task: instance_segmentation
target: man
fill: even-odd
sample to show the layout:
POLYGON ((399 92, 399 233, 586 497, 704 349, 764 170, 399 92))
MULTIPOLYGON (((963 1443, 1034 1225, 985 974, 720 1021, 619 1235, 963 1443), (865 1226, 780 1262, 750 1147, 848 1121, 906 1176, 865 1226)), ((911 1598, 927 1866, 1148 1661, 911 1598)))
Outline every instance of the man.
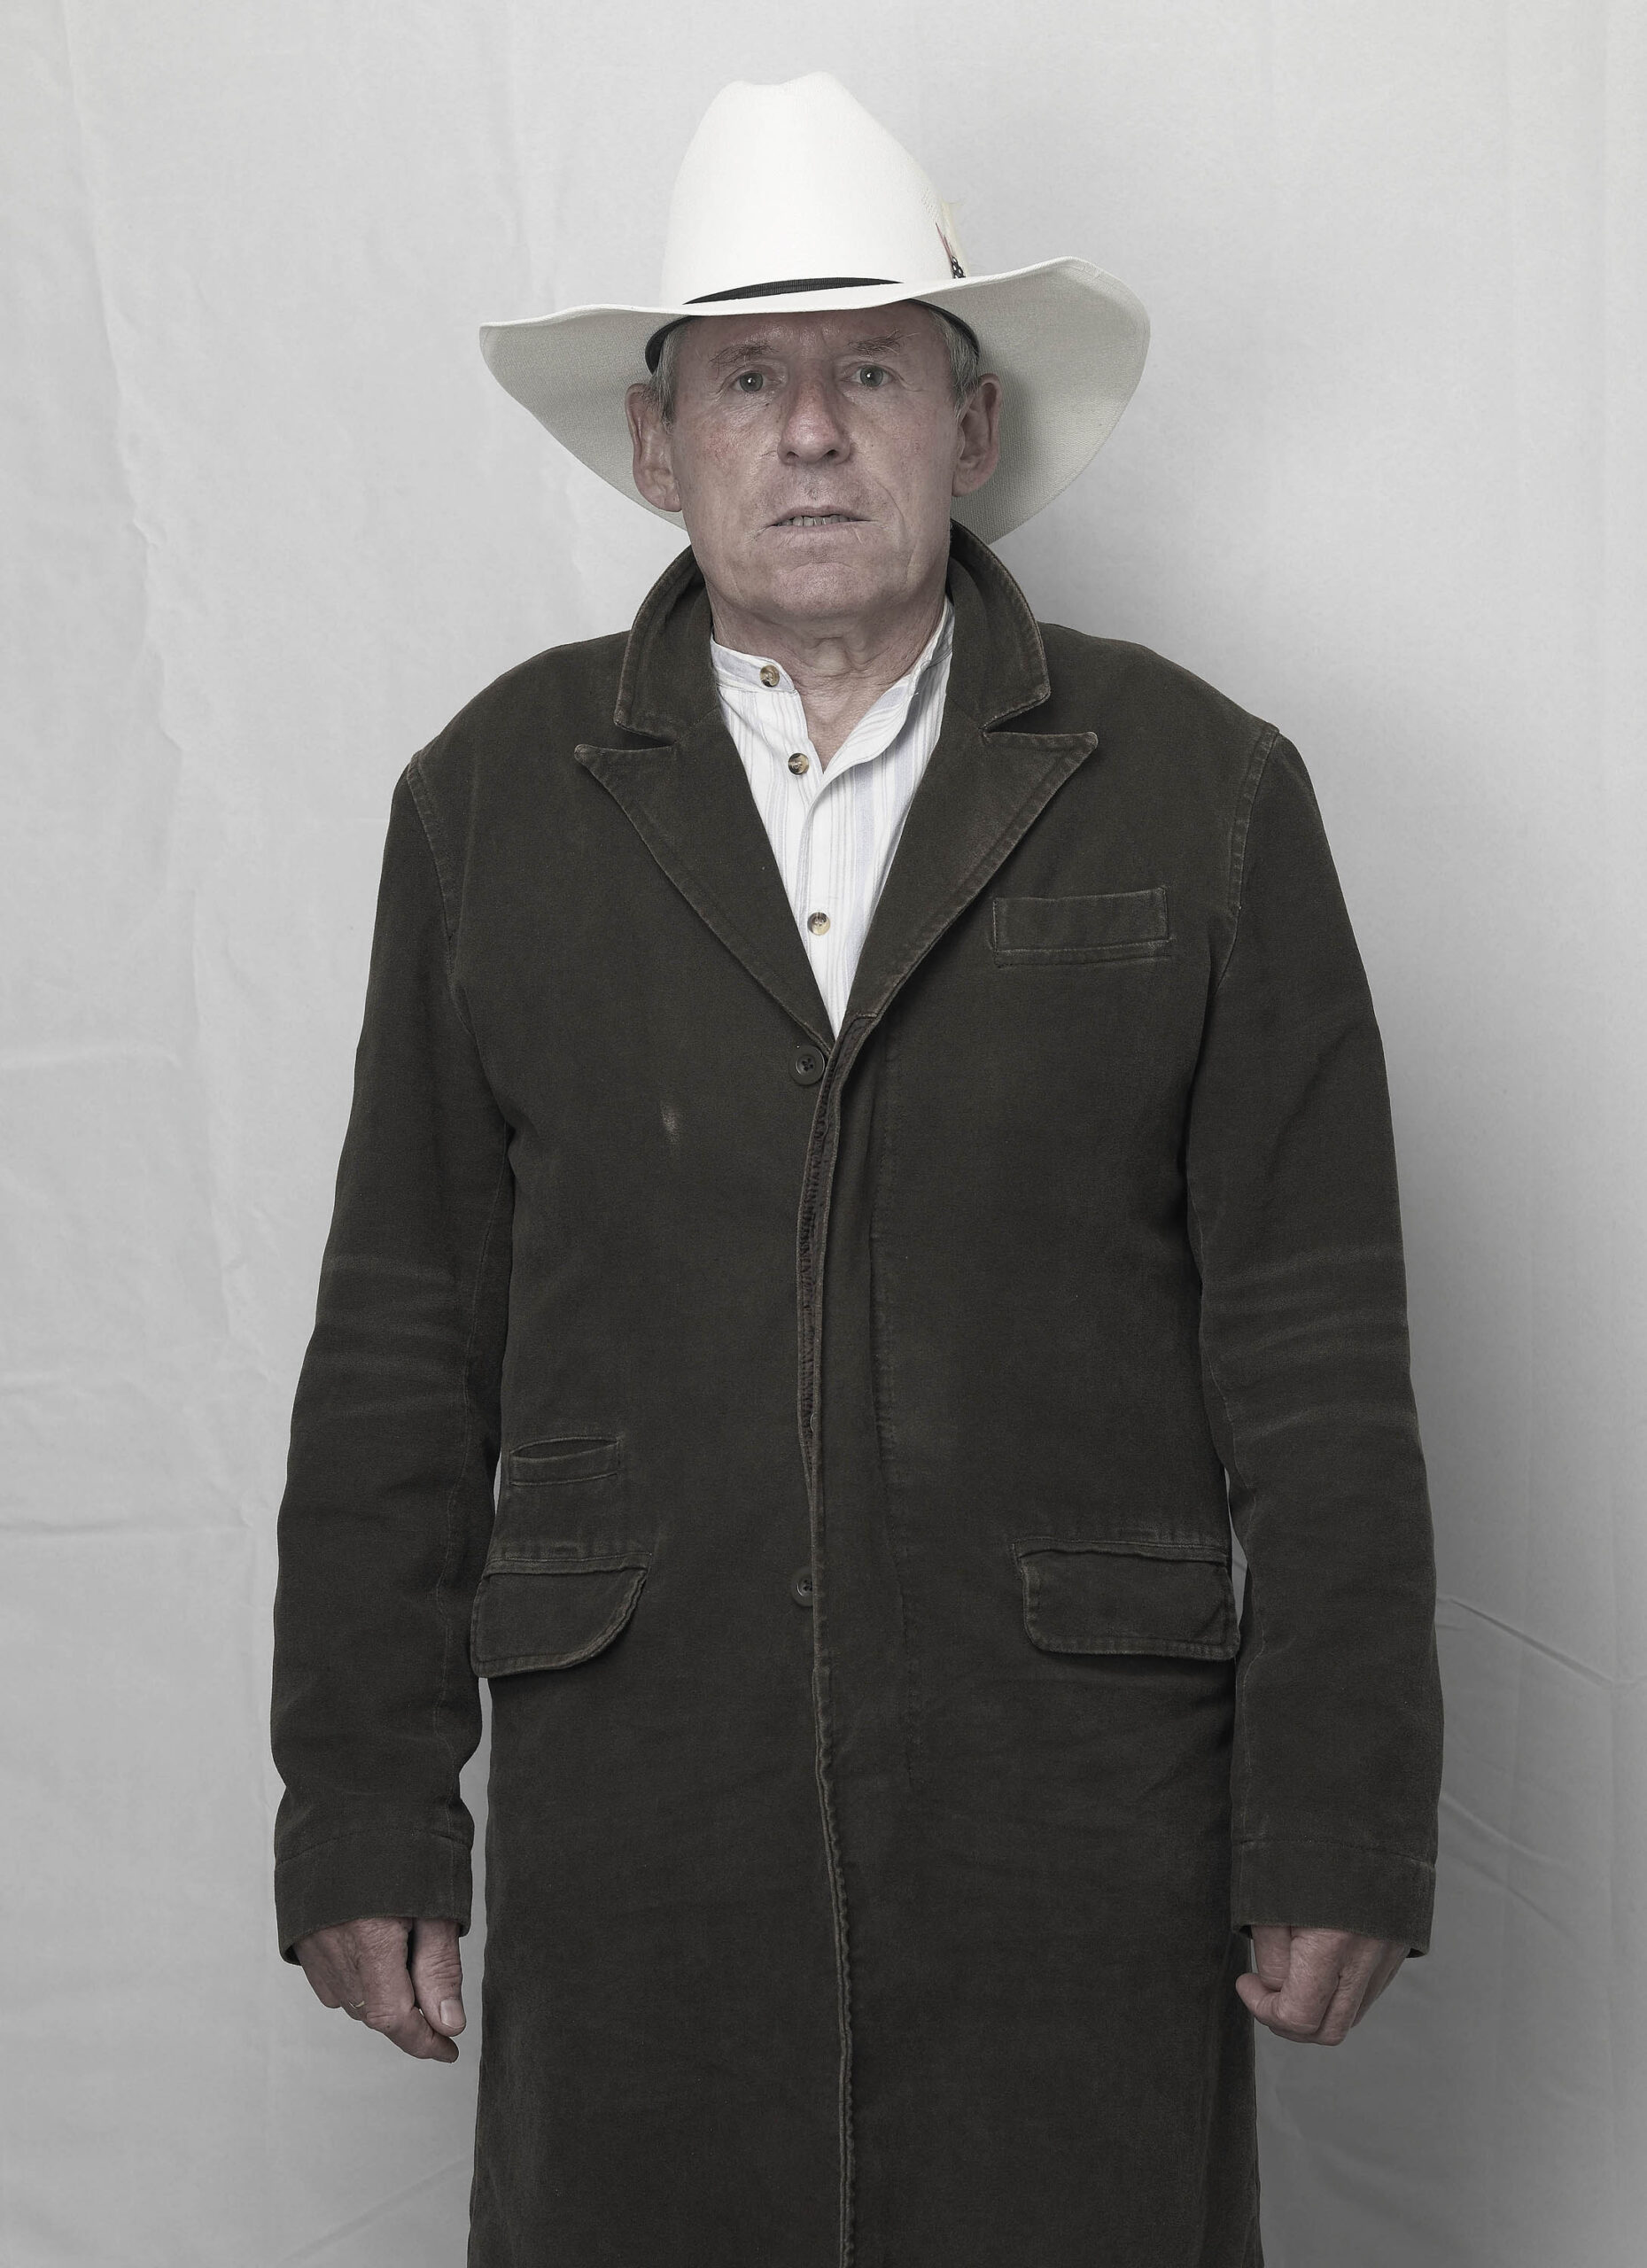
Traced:
POLYGON ((625 635, 550 650, 499 679, 413 759, 394 796, 353 1112, 283 1505, 276 1707, 280 1940, 322 1998, 434 2061, 455 2055, 470 1827, 457 1787, 493 1683, 485 2031, 470 2261, 766 2268, 1254 2268, 1259 2262, 1252 2019, 1292 2040, 1336 2046, 1430 1930, 1441 1738, 1430 1518, 1409 1371, 1397 1194, 1382 1052, 1366 983, 1304 765, 1277 732, 1151 653, 1040 624, 984 540, 1034 512, 1091 458, 1138 379, 1146 329, 1131 294, 1077 260, 972 278, 925 175, 828 76, 720 95, 681 167, 659 307, 583 310, 482 334, 493 369, 583 457, 690 537, 625 635), (1249 1565, 1239 1625, 1230 1574, 1231 1516, 1249 1565))

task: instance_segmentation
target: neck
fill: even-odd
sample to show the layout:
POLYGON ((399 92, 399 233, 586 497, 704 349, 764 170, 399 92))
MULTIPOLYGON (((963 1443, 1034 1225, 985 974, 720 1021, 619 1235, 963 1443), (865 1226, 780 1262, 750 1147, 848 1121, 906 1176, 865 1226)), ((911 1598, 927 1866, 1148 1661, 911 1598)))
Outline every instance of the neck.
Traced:
POLYGON ((905 606, 864 619, 815 624, 766 617, 735 606, 711 586, 710 594, 714 639, 732 649, 768 656, 786 670, 800 693, 810 737, 824 768, 880 695, 911 670, 937 626, 944 602, 943 575, 905 606))

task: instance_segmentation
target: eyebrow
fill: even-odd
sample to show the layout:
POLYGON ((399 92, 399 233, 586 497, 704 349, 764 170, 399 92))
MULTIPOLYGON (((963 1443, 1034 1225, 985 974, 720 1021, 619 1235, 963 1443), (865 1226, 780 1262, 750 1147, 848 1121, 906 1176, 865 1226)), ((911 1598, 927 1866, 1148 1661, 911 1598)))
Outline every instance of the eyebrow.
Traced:
MULTIPOLYGON (((773 351, 773 341, 768 337, 755 337, 728 346, 710 358, 709 368, 717 370, 741 361, 757 359, 773 351)), ((900 350, 906 343, 903 333, 893 333, 875 338, 861 338, 849 342, 839 351, 848 353, 884 353, 900 350)))

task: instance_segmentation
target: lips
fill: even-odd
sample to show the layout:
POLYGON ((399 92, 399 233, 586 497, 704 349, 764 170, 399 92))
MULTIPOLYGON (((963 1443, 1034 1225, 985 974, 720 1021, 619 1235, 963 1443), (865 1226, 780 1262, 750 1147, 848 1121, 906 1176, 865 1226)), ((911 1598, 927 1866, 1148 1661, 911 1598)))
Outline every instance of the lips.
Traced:
POLYGON ((858 516, 842 511, 827 512, 796 512, 770 524, 775 527, 819 526, 858 524, 858 516))

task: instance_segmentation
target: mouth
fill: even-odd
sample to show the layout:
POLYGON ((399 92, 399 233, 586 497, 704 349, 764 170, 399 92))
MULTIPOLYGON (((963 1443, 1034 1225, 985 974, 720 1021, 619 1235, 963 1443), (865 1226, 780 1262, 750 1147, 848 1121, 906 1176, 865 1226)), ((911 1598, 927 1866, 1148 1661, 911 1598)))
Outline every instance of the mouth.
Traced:
POLYGON ((804 528, 808 529, 859 524, 858 516, 842 512, 815 513, 796 512, 770 524, 778 528, 804 528))

